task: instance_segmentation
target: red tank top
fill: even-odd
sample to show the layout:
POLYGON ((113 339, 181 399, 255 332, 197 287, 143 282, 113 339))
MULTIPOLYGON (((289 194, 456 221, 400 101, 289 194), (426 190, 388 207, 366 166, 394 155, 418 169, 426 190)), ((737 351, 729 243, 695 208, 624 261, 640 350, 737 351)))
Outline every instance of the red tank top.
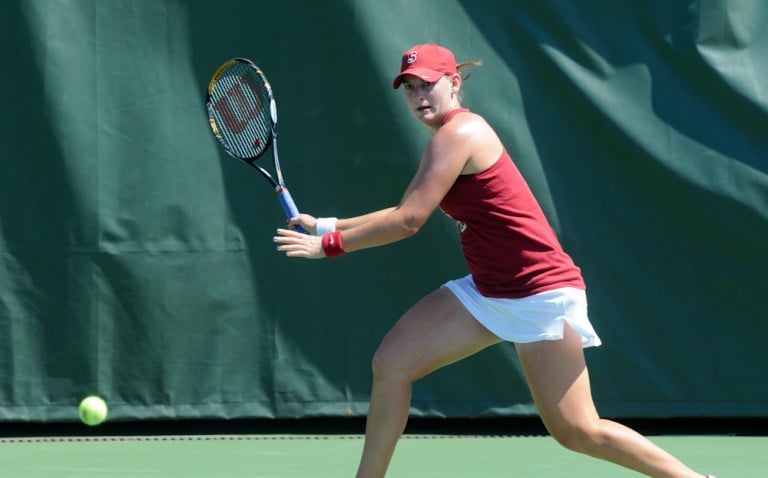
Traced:
POLYGON ((505 149, 499 159, 490 167, 476 174, 460 175, 440 204, 441 209, 456 221, 459 227, 463 252, 475 283, 482 295, 497 298, 518 298, 561 287, 586 288, 581 273, 569 255, 565 253, 529 187, 505 149))

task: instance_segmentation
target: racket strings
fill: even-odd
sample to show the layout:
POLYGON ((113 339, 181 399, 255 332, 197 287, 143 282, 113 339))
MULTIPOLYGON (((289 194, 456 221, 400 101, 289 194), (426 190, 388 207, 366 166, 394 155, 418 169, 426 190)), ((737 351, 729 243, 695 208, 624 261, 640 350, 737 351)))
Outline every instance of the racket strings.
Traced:
POLYGON ((235 63, 221 73, 212 90, 210 114, 225 144, 236 156, 245 158, 259 156, 269 145, 273 127, 270 108, 271 98, 268 87, 260 76, 248 65, 235 63))

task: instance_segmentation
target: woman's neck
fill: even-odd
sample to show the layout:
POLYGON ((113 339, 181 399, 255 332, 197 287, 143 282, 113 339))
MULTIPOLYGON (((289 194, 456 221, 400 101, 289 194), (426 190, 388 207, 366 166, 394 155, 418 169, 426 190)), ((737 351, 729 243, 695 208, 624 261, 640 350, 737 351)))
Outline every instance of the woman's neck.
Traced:
POLYGON ((456 115, 462 112, 470 111, 467 108, 463 108, 459 105, 455 105, 449 112, 444 115, 436 125, 430 125, 430 130, 431 128, 433 134, 441 127, 447 123, 456 115))

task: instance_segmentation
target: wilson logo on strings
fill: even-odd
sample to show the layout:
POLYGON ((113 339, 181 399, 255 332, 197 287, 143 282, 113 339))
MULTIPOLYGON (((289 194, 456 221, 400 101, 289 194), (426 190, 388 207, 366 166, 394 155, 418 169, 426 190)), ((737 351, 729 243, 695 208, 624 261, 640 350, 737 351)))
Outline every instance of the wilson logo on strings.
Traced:
POLYGON ((262 114, 264 106, 260 98, 257 93, 259 87, 249 75, 241 78, 229 88, 225 96, 217 100, 212 106, 220 116, 227 127, 233 134, 238 134, 245 130, 248 124, 262 114))

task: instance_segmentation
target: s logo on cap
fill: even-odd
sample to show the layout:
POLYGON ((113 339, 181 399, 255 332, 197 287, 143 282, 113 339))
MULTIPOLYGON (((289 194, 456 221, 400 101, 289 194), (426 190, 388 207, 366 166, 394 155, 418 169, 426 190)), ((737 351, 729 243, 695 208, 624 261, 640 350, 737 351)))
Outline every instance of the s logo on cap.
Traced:
POLYGON ((407 49, 401 58, 401 65, 400 72, 395 78, 393 82, 393 88, 397 89, 402 82, 403 76, 408 74, 413 75, 427 82, 434 82, 438 80, 443 76, 457 73, 457 65, 454 54, 448 49, 437 44, 420 44, 407 49))

